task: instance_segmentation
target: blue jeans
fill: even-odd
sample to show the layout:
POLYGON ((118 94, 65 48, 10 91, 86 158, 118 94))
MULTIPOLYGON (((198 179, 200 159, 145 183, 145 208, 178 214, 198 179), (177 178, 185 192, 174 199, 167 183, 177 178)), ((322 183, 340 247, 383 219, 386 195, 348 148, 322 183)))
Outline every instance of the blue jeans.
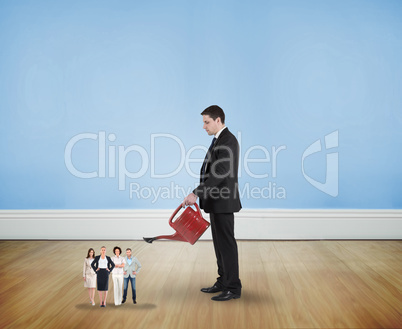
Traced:
POLYGON ((135 283, 136 279, 135 277, 130 277, 124 278, 124 287, 123 300, 126 300, 128 287, 128 282, 131 281, 132 293, 133 301, 137 300, 136 299, 136 287, 135 283))

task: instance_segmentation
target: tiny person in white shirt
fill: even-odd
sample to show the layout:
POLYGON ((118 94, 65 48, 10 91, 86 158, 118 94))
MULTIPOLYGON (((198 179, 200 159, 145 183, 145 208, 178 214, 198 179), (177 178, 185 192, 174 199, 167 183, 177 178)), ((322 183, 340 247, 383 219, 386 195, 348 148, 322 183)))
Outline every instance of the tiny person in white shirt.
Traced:
POLYGON ((125 263, 125 259, 121 255, 121 248, 117 246, 113 248, 113 253, 116 255, 111 258, 115 265, 115 267, 112 272, 112 276, 114 288, 114 302, 116 306, 121 304, 122 300, 123 282, 124 278, 123 274, 123 270, 125 263))

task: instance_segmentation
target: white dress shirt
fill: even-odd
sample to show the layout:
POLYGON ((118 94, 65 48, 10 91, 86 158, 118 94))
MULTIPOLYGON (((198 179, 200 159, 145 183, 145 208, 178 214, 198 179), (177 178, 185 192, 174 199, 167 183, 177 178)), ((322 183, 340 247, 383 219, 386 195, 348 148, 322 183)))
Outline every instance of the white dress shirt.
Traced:
POLYGON ((124 265, 124 257, 118 256, 120 257, 115 256, 111 258, 113 262, 116 266, 113 270, 112 273, 114 275, 123 275, 123 268, 117 267, 118 264, 119 265, 124 265))
POLYGON ((217 140, 219 136, 224 129, 228 127, 224 126, 222 129, 217 132, 214 136, 217 140))
POLYGON ((108 266, 108 261, 106 257, 106 255, 104 259, 103 260, 101 256, 99 259, 99 268, 106 269, 108 266))

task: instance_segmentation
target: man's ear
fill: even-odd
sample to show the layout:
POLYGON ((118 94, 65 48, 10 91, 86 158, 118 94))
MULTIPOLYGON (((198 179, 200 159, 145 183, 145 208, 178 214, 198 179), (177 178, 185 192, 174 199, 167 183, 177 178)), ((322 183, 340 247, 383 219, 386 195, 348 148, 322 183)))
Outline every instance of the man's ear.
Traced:
POLYGON ((215 121, 216 121, 217 124, 220 124, 221 122, 221 118, 219 117, 217 117, 215 121))

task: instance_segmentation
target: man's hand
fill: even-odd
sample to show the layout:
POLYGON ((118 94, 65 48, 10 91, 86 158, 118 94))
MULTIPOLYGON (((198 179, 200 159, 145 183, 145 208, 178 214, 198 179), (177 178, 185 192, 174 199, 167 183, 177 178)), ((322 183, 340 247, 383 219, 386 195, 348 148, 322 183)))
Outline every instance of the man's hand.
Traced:
POLYGON ((190 193, 189 195, 185 197, 182 203, 182 207, 189 206, 191 206, 195 204, 197 200, 198 197, 193 193, 190 193))

